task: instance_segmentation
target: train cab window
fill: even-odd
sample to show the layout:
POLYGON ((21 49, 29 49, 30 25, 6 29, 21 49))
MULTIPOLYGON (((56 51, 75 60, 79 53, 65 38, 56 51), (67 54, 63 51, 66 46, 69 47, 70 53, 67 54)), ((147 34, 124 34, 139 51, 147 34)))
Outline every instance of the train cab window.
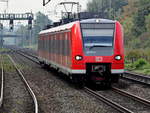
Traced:
POLYGON ((93 26, 93 28, 89 26, 88 28, 82 28, 83 45, 84 49, 85 55, 90 56, 111 56, 113 53, 113 48, 114 32, 114 27, 110 26, 110 29, 108 25, 107 26, 103 25, 98 24, 100 25, 93 26))
POLYGON ((82 32, 83 32, 84 44, 85 47, 95 47, 99 46, 103 47, 107 46, 105 47, 109 46, 112 47, 113 45, 113 29, 83 29, 82 32))

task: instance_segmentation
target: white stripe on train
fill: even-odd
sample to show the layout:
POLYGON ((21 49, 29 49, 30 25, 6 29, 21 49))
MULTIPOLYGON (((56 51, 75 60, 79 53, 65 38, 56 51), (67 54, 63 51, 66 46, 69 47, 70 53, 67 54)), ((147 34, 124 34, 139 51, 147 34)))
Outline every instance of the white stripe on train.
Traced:
MULTIPOLYGON (((68 68, 56 63, 52 61, 49 61, 43 58, 39 57, 40 62, 41 61, 45 61, 45 62, 48 66, 50 63, 51 67, 52 67, 56 69, 60 69, 57 71, 60 71, 68 75, 71 74, 86 74, 86 70, 82 69, 83 70, 77 70, 68 68)), ((114 74, 124 73, 124 69, 111 69, 111 73, 114 74)))

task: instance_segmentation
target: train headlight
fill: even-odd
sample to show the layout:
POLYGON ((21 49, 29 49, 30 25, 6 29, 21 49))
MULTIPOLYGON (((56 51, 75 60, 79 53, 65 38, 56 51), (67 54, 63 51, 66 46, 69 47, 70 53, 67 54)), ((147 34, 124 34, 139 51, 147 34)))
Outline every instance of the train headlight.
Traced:
POLYGON ((76 56, 75 57, 75 58, 77 61, 82 60, 83 57, 79 55, 78 55, 76 56))
POLYGON ((120 55, 116 55, 118 56, 115 56, 115 60, 121 60, 121 56, 120 55))

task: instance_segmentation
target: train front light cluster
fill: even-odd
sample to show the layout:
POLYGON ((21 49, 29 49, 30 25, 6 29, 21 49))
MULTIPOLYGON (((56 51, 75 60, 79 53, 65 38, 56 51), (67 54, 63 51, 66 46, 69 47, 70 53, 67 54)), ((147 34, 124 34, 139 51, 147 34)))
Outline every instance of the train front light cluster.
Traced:
POLYGON ((115 55, 115 60, 121 60, 123 58, 119 55, 117 55, 116 57, 115 55))
POLYGON ((74 57, 76 58, 75 59, 78 61, 82 60, 84 58, 82 56, 78 55, 74 57))

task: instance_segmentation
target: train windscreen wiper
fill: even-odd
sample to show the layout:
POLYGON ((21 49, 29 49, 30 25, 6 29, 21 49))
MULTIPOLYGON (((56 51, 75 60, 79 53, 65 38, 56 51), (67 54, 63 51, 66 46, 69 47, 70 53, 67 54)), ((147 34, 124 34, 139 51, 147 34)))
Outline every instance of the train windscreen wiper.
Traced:
POLYGON ((112 45, 110 44, 101 44, 103 45, 99 44, 100 45, 93 45, 88 48, 91 49, 95 47, 112 47, 112 45))

